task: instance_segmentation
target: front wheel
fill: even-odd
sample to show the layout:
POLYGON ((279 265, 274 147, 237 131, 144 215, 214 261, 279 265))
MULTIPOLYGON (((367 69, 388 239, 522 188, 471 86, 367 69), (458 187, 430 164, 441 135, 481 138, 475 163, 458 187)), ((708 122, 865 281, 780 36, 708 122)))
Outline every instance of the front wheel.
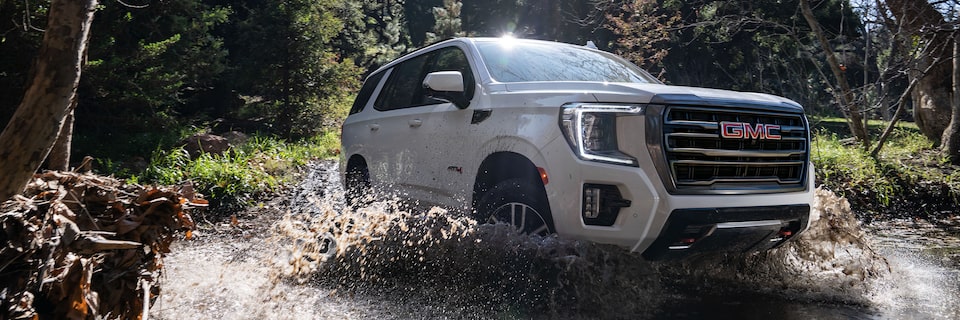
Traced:
POLYGON ((502 222, 514 225, 520 233, 546 235, 554 232, 549 206, 543 187, 539 184, 520 179, 510 179, 499 183, 494 186, 483 195, 477 206, 477 217, 481 222, 494 223, 502 222))

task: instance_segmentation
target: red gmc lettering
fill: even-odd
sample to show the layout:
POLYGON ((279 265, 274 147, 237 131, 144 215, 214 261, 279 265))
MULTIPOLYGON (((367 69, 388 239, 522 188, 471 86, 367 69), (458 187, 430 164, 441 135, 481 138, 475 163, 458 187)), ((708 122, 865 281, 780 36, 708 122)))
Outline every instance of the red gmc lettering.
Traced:
POLYGON ((772 140, 781 140, 781 135, 777 133, 773 133, 775 129, 778 133, 780 130, 780 126, 771 124, 757 124, 754 126, 747 123, 735 122, 720 122, 721 136, 728 139, 749 139, 772 140))

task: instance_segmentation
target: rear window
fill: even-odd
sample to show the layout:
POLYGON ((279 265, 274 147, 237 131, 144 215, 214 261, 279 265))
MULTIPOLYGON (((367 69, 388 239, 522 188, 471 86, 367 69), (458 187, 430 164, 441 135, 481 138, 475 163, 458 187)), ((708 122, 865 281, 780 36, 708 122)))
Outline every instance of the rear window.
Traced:
POLYGON ((367 78, 357 96, 350 110, 349 114, 354 114, 362 111, 364 107, 368 101, 371 97, 375 89, 381 80, 383 76, 384 72, 380 72, 372 75, 367 78))
POLYGON ((422 72, 427 61, 427 55, 422 55, 410 59, 401 63, 394 67, 388 80, 381 92, 379 97, 375 103, 375 109, 382 111, 404 108, 411 106, 414 96, 421 89, 423 76, 422 72))
POLYGON ((491 76, 498 82, 565 81, 616 82, 646 83, 659 83, 652 76, 633 64, 613 54, 563 44, 533 43, 520 41, 502 40, 504 41, 478 42, 477 47, 491 76))

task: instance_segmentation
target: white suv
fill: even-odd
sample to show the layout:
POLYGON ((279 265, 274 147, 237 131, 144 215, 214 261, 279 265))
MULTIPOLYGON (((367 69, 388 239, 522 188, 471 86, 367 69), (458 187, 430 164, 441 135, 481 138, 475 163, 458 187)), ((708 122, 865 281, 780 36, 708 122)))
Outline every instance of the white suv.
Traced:
POLYGON ((752 251, 775 247, 806 229, 813 195, 814 173, 809 158, 809 127, 800 104, 773 95, 665 85, 636 66, 615 55, 585 47, 558 43, 508 38, 459 38, 432 45, 386 64, 367 77, 342 128, 342 173, 349 200, 373 187, 392 189, 414 201, 472 212, 482 221, 510 222, 523 231, 621 245, 652 259, 681 255, 704 250, 752 251))

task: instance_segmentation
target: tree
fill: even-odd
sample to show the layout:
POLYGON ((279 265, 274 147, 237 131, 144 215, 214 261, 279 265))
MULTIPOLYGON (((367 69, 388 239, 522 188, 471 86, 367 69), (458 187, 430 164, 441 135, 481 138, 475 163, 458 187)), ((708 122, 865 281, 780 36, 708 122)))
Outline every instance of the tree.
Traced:
POLYGON ((238 0, 232 5, 237 15, 226 29, 224 37, 231 56, 232 72, 228 79, 233 91, 256 100, 257 113, 276 126, 275 131, 282 135, 293 138, 312 134, 321 130, 325 121, 346 112, 336 107, 345 106, 344 100, 357 85, 358 69, 352 60, 338 54, 333 42, 345 25, 338 17, 337 6, 342 2, 331 0, 322 1, 308 0, 278 1, 238 0))
POLYGON ((409 33, 412 46, 417 47, 425 46, 427 33, 433 31, 435 25, 434 8, 445 6, 443 0, 405 0, 403 6, 407 24, 407 29, 409 33))
POLYGON ((355 1, 342 1, 336 11, 336 16, 342 24, 342 29, 331 42, 341 56, 352 60, 360 67, 370 71, 394 59, 407 52, 410 46, 410 41, 404 9, 404 1, 358 0, 355 1))
POLYGON ((70 169, 70 162, 74 123, 74 111, 77 105, 76 96, 71 102, 70 111, 67 115, 57 135, 57 139, 52 147, 49 155, 47 159, 47 164, 46 169, 53 170, 65 171, 70 169))
POLYGON ((634 0, 626 3, 615 13, 608 13, 609 27, 613 32, 619 36, 616 45, 618 53, 646 70, 662 67, 661 62, 668 55, 671 43, 671 33, 681 27, 681 17, 679 8, 675 7, 664 6, 653 0, 634 0))
MULTIPOLYGON (((675 84, 771 93, 797 100, 812 113, 839 113, 830 90, 822 90, 836 86, 819 67, 824 54, 811 34, 808 25, 801 14, 798 0, 770 0, 750 1, 716 0, 679 1, 665 0, 629 0, 620 2, 629 6, 612 6, 607 10, 608 28, 619 34, 616 50, 669 83, 675 84), (647 54, 636 54, 645 50, 647 54)), ((853 79, 863 78, 869 70, 862 64, 853 63, 862 50, 850 44, 859 38, 859 21, 844 0, 827 0, 812 11, 827 35, 834 35, 831 46, 845 48, 836 55, 846 66, 846 73, 853 79)))
POLYGON ((808 0, 800 0, 800 4, 803 15, 820 44, 825 53, 830 68, 840 88, 840 92, 837 95, 841 104, 841 109, 845 116, 852 134, 859 140, 865 149, 869 148, 870 144, 869 137, 859 109, 854 99, 854 95, 847 78, 843 67, 837 59, 836 55, 814 15, 808 0))
POLYGON ((79 85, 72 152, 75 162, 85 155, 93 155, 98 159, 97 168, 109 172, 138 157, 149 158, 149 152, 158 147, 166 148, 183 138, 179 135, 191 126, 203 128, 206 122, 222 117, 223 107, 228 98, 210 98, 221 78, 226 77, 228 53, 220 36, 213 31, 225 24, 232 12, 228 6, 210 4, 209 0, 166 0, 161 1, 113 2, 98 9, 92 28, 95 32, 90 36, 84 74, 79 85), (128 6, 123 3, 143 3, 143 6, 128 6))
POLYGON ((432 8, 435 23, 432 32, 426 33, 426 42, 427 44, 436 42, 453 37, 459 37, 464 35, 462 28, 462 23, 460 17, 461 11, 463 4, 458 0, 444 0, 443 7, 436 7, 432 8))
POLYGON ((97 0, 76 1, 60 0, 51 0, 47 26, 35 64, 32 79, 17 110, 8 124, 0 135, 0 156, 4 161, 0 168, 0 175, 5 178, 0 180, 0 201, 4 201, 21 192, 47 156, 56 140, 58 133, 71 109, 71 102, 75 96, 81 73, 82 57, 87 45, 97 0))
POLYGON ((198 0, 169 0, 138 7, 115 5, 106 6, 98 12, 93 28, 102 32, 91 36, 86 74, 80 85, 80 96, 78 118, 82 120, 79 130, 112 132, 120 135, 145 128, 170 129, 179 123, 190 122, 182 116, 196 116, 195 111, 203 108, 186 108, 198 94, 211 89, 226 71, 228 51, 224 48, 222 39, 211 32, 228 21, 231 11, 228 7, 208 5, 198 0), (108 122, 112 126, 102 126, 108 122))
POLYGON ((604 10, 609 6, 614 5, 615 1, 580 0, 572 1, 531 0, 476 0, 472 1, 463 1, 461 16, 463 30, 467 35, 499 37, 509 33, 517 37, 584 44, 588 41, 594 41, 599 47, 606 47, 611 40, 611 32, 604 28, 605 21, 604 10))
POLYGON ((956 164, 960 164, 960 33, 954 29, 953 40, 952 79, 953 83, 951 104, 952 102, 951 119, 942 136, 942 152, 949 157, 952 163, 956 164))
POLYGON ((927 0, 888 0, 884 3, 893 16, 892 20, 887 23, 892 30, 902 30, 897 39, 905 54, 916 57, 914 66, 909 69, 910 78, 919 80, 912 92, 913 112, 915 122, 925 136, 934 141, 939 141, 951 118, 952 66, 949 62, 952 58, 952 38, 950 34, 953 28, 946 23, 943 15, 927 0))

